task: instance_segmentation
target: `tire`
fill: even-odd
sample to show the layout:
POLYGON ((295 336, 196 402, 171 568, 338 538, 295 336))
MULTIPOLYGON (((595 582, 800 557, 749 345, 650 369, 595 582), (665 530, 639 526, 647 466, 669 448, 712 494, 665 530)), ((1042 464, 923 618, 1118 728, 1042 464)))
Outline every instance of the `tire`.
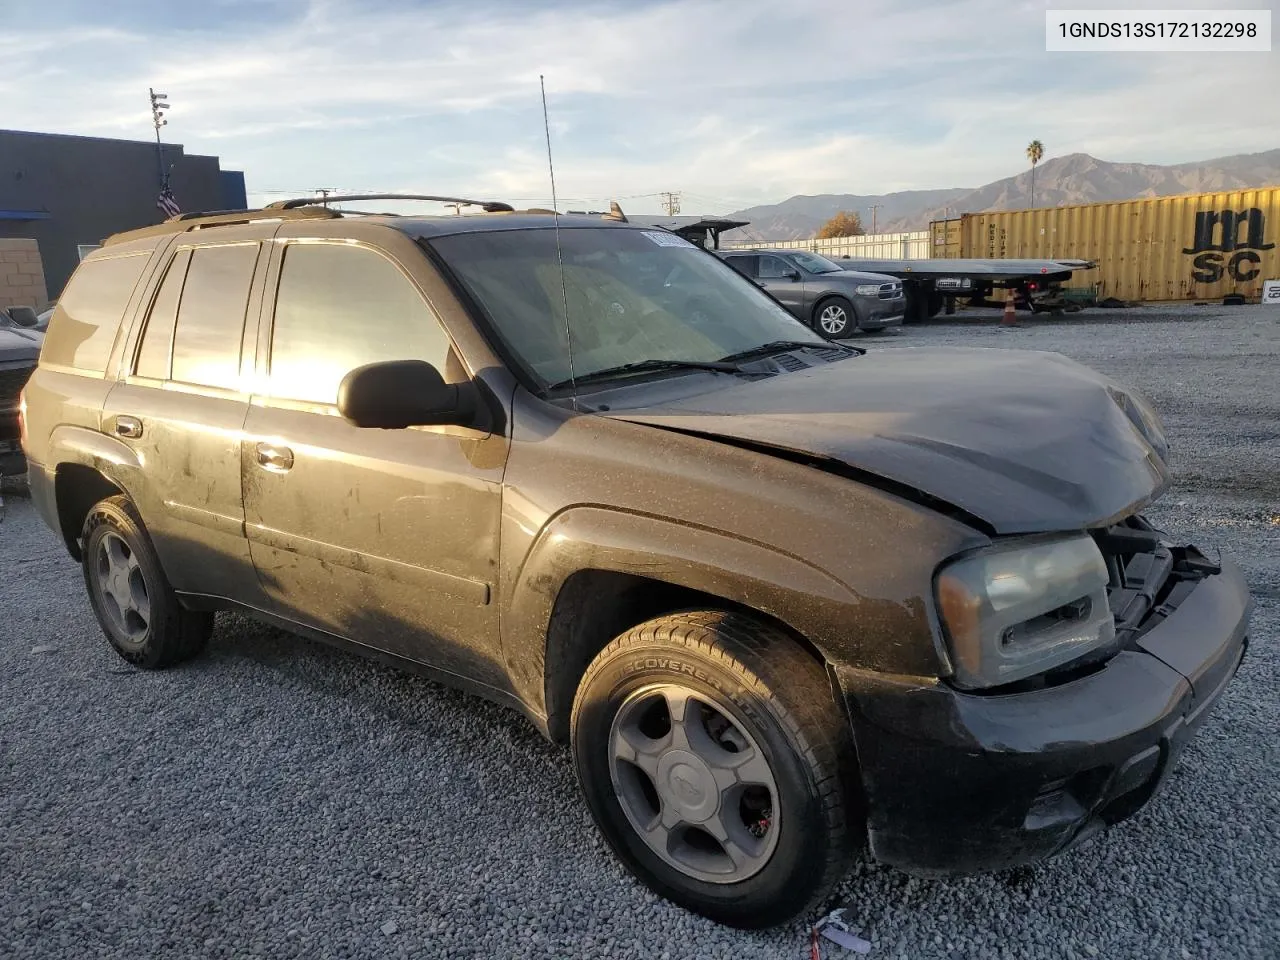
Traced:
POLYGON ((739 614, 704 611, 669 615, 644 623, 619 636, 594 658, 579 686, 570 720, 577 779, 599 828, 622 862, 657 894, 718 922, 748 929, 782 924, 819 906, 846 872, 853 849, 854 754, 847 722, 832 696, 825 670, 781 631, 739 614), (672 722, 685 704, 679 738, 672 722))
POLYGON ((82 531, 82 569, 91 606, 110 644, 125 661, 145 669, 159 669, 191 659, 204 648, 212 632, 213 614, 183 609, 167 579, 147 533, 131 502, 125 496, 114 496, 98 502, 88 513, 82 531))
POLYGON ((857 318, 852 303, 845 298, 836 296, 827 298, 819 302, 814 308, 813 321, 816 332, 830 340, 838 340, 850 336, 857 327, 857 318))

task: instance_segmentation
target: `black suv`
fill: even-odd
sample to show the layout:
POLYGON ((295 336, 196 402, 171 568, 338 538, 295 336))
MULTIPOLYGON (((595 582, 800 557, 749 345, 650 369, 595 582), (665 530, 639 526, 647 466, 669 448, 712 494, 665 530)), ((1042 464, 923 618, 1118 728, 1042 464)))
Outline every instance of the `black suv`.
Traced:
POLYGON ((215 610, 236 608, 288 629, 424 671, 518 709, 551 739, 569 741, 586 802, 616 854, 657 892, 711 917, 747 927, 784 922, 828 895, 862 842, 882 861, 926 874, 990 869, 1039 860, 1132 813, 1153 795, 1243 658, 1250 599, 1239 569, 1156 532, 1139 513, 1167 486, 1166 443, 1157 417, 1137 394, 1059 355, 989 350, 866 351, 825 341, 725 263, 672 233, 609 218, 516 212, 499 203, 471 216, 348 215, 295 200, 260 211, 182 218, 113 238, 82 262, 59 303, 25 401, 31 492, 43 516, 82 565, 89 599, 109 641, 128 662, 158 668, 195 656, 210 636, 215 610))

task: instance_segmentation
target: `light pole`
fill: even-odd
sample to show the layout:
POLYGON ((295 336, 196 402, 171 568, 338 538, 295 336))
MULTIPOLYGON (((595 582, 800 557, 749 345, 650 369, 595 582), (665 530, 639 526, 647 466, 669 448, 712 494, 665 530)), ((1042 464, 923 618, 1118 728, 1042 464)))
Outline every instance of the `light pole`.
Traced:
POLYGON ((162 191, 167 187, 167 178, 164 167, 163 154, 160 132, 162 126, 167 125, 167 121, 164 117, 164 111, 170 108, 170 104, 166 102, 168 94, 156 93, 153 88, 149 88, 149 93, 156 138, 157 160, 159 184, 162 191))

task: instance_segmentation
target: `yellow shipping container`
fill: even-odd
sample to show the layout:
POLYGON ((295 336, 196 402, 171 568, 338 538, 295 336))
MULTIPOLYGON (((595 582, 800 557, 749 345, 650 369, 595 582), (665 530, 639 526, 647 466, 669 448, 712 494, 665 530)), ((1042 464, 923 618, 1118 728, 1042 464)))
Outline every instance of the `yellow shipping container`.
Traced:
POLYGON ((931 252, 929 256, 936 258, 957 258, 961 256, 962 219, 949 219, 931 222, 931 252))
POLYGON ((1258 299, 1264 280, 1280 278, 1280 186, 1261 189, 1175 196, 1063 207, 967 214, 957 220, 935 221, 931 226, 935 257, 1077 259, 1096 261, 1098 269, 1074 273, 1070 287, 1096 286, 1101 297, 1151 301, 1191 299, 1218 299, 1233 292, 1258 299))

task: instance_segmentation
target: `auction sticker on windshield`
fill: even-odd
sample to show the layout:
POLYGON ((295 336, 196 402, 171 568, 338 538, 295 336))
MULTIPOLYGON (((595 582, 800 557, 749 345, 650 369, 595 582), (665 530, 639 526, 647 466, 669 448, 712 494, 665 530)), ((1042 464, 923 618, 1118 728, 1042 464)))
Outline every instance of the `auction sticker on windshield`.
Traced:
POLYGON ((644 231, 643 235, 659 246, 670 247, 678 247, 697 248, 694 244, 677 235, 663 232, 654 232, 644 231))

